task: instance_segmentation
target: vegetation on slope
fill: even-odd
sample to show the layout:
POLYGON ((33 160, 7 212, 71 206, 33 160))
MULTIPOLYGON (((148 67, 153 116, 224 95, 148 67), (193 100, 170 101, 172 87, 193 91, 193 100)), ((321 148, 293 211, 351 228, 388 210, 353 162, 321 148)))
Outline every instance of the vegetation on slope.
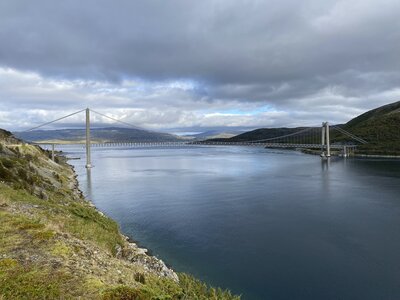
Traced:
POLYGON ((344 129, 368 141, 368 144, 362 146, 357 150, 360 152, 370 154, 400 154, 400 101, 399 101, 367 112, 353 119, 344 125, 343 126, 344 129))
POLYGON ((97 299, 240 299, 227 291, 208 287, 203 283, 186 274, 178 274, 179 278, 160 261, 145 254, 143 250, 128 241, 119 231, 118 226, 115 222, 98 211, 89 202, 84 199, 79 191, 73 170, 60 157, 56 163, 49 159, 49 153, 37 147, 25 144, 15 139, 8 132, 0 131, 0 299, 97 299))
POLYGON ((266 139, 282 136, 298 132, 306 128, 304 127, 299 127, 297 128, 262 128, 243 133, 233 137, 226 139, 222 138, 216 139, 210 139, 213 141, 220 141, 237 142, 241 142, 261 140, 266 139))

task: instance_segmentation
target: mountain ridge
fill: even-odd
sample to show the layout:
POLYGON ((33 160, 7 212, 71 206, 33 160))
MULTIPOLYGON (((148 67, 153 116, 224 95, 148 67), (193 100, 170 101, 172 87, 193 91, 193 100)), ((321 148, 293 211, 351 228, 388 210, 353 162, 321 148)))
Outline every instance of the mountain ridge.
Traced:
MULTIPOLYGON (((161 142, 178 141, 182 138, 172 134, 149 131, 142 129, 127 128, 119 127, 107 127, 103 128, 91 128, 91 141, 102 143, 109 142, 161 142)), ((38 130, 27 132, 14 132, 13 134, 17 137, 27 141, 34 142, 55 141, 60 142, 80 142, 85 140, 85 129, 59 129, 57 130, 38 130)))

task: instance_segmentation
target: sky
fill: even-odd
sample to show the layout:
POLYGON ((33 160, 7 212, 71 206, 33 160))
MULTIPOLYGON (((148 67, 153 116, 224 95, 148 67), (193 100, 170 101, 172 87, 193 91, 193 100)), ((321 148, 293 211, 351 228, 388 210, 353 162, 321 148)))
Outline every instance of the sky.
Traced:
MULTIPOLYGON (((200 1, 180 0, 71 0, 65 1, 43 0, 0 0, 0 127, 12 130, 23 130, 87 107, 148 129, 176 132, 189 132, 228 127, 239 128, 315 126, 324 121, 342 123, 370 109, 400 100, 400 1, 396 0, 323 0, 204 0, 200 1)), ((84 115, 80 113, 57 126, 69 127, 83 125, 84 115)), ((115 126, 99 116, 93 116, 94 124, 115 126)))

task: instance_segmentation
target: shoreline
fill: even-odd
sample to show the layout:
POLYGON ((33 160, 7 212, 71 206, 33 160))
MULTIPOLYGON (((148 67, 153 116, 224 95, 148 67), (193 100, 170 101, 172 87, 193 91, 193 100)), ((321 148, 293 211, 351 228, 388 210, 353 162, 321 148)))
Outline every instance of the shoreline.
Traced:
POLYGON ((351 157, 360 158, 373 158, 394 159, 400 159, 400 155, 386 155, 364 154, 356 154, 351 157))
MULTIPOLYGON (((179 283, 179 278, 177 274, 171 265, 165 262, 160 258, 154 255, 152 250, 148 248, 141 245, 140 242, 131 237, 127 235, 119 228, 119 233, 128 244, 128 246, 138 254, 145 256, 143 259, 139 259, 138 262, 157 272, 161 272, 163 276, 167 277, 179 283), (154 261, 149 261, 146 257, 154 261)), ((65 164, 69 167, 74 174, 72 180, 74 181, 73 188, 82 198, 86 202, 101 215, 108 217, 119 225, 117 221, 110 217, 105 213, 100 210, 91 200, 85 197, 82 191, 79 186, 78 174, 76 172, 74 166, 68 163, 69 158, 66 155, 62 154, 58 156, 60 156, 65 160, 65 164)), ((119 258, 124 259, 123 251, 124 250, 120 247, 116 249, 116 257, 119 258)))
MULTIPOLYGON (((335 152, 331 152, 331 157, 353 158, 372 158, 391 159, 400 159, 400 155, 392 155, 374 154, 362 154, 362 153, 350 155, 346 157, 344 157, 339 153, 335 152)), ((298 151, 305 154, 316 155, 321 155, 321 151, 306 149, 295 149, 293 150, 298 151)))

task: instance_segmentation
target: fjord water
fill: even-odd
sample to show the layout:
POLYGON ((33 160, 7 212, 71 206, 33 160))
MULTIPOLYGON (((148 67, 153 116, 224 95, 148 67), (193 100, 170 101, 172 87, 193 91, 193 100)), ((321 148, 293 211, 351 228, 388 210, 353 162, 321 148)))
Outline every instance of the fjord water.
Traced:
POLYGON ((213 285, 224 287, 243 295, 243 299, 399 299, 400 293, 400 160, 369 160, 332 158, 328 164, 318 157, 291 151, 270 150, 254 147, 202 147, 138 149, 116 148, 94 148, 92 155, 94 168, 86 174, 83 148, 65 147, 69 156, 79 156, 83 159, 70 161, 76 168, 81 188, 97 207, 119 223, 124 233, 132 237, 178 271, 189 272, 213 285))

